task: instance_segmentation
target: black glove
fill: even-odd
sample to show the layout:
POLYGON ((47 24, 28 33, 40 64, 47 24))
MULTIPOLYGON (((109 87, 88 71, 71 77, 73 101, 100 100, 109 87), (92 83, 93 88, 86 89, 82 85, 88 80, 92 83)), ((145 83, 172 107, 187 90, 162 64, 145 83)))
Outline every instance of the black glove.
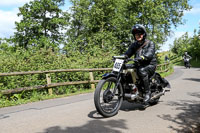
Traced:
POLYGON ((128 57, 128 55, 124 54, 120 55, 123 56, 127 59, 128 57))
POLYGON ((142 61, 144 59, 142 57, 138 57, 134 59, 134 62, 138 62, 137 63, 142 61))

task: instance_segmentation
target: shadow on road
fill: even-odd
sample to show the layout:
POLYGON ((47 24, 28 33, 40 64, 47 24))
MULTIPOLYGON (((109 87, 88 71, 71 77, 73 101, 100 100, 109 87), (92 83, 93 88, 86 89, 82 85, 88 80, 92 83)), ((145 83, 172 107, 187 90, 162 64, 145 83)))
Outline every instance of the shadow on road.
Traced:
MULTIPOLYGON (((126 112, 131 111, 137 110, 144 111, 145 109, 144 105, 135 103, 131 103, 126 101, 123 101, 122 105, 120 109, 120 110, 124 111, 128 111, 126 112)), ((92 111, 88 114, 89 119, 90 118, 97 119, 107 119, 105 118, 99 114, 96 110, 92 111)))
POLYGON ((127 121, 121 119, 119 120, 111 120, 107 121, 95 120, 90 121, 84 125, 82 126, 72 127, 68 127, 64 128, 64 129, 59 126, 51 127, 47 128, 44 132, 39 132, 42 133, 94 133, 98 131, 98 133, 109 133, 107 132, 114 133, 122 133, 122 132, 118 130, 121 129, 127 129, 125 122, 127 121))
POLYGON ((10 118, 9 117, 11 116, 4 115, 0 115, 0 119, 10 118))
POLYGON ((125 111, 132 111, 137 110, 144 111, 145 109, 144 105, 137 103, 131 103, 127 101, 124 101, 120 109, 120 110, 125 111))
POLYGON ((200 79, 194 78, 185 78, 182 80, 189 80, 193 81, 200 82, 200 79))
MULTIPOLYGON (((120 110, 125 111, 132 111, 137 110, 144 111, 145 109, 145 107, 141 104, 132 103, 125 101, 123 101, 123 103, 120 109, 120 110)), ((98 119, 106 119, 106 118, 102 116, 95 110, 93 111, 91 111, 88 115, 89 118, 98 119)))
POLYGON ((106 119, 102 116, 95 110, 96 111, 91 111, 88 115, 89 118, 98 119, 106 119))
MULTIPOLYGON (((174 109, 182 111, 177 116, 173 116, 169 114, 166 114, 161 116, 159 115, 158 117, 162 118, 162 119, 170 121, 174 123, 178 124, 179 128, 177 128, 172 126, 168 127, 170 128, 178 133, 200 133, 200 102, 192 100, 193 101, 186 100, 188 101, 184 101, 170 102, 168 105, 176 107, 176 108, 174 109)), ((194 96, 198 98, 200 98, 200 92, 198 93, 192 93, 188 95, 194 96)))

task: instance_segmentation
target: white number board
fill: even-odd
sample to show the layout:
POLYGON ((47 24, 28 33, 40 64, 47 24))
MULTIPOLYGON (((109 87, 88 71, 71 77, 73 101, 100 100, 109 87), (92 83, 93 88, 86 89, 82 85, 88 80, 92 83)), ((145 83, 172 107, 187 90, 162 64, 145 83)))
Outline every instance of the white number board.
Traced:
POLYGON ((125 60, 117 59, 116 59, 113 67, 113 71, 115 71, 119 72, 121 68, 124 61, 125 60))

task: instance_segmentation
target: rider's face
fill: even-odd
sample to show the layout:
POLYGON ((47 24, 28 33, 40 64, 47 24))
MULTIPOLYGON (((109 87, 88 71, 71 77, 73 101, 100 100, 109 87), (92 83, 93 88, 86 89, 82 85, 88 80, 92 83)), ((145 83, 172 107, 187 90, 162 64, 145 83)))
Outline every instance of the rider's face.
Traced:
POLYGON ((135 39, 138 41, 142 41, 142 40, 144 36, 144 34, 140 33, 136 33, 135 35, 135 39))

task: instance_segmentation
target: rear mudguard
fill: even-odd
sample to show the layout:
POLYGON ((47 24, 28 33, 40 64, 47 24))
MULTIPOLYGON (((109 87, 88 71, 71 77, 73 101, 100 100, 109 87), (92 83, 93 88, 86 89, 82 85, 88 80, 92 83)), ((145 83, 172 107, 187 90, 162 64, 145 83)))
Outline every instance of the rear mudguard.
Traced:
POLYGON ((156 72, 155 74, 158 79, 160 80, 161 84, 161 85, 164 89, 166 87, 171 88, 171 87, 168 81, 164 78, 162 78, 160 74, 156 72))

